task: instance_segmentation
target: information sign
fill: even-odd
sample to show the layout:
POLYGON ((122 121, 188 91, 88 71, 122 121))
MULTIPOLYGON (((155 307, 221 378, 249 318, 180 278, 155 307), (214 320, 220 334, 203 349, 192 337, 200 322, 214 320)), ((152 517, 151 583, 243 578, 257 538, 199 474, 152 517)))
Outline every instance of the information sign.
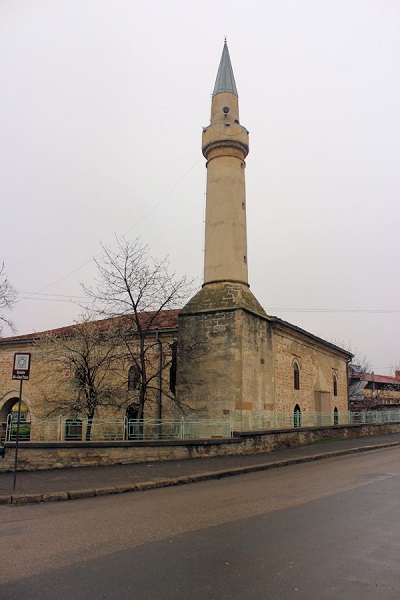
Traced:
POLYGON ((31 353, 15 353, 14 358, 12 378, 14 380, 29 380, 30 367, 31 357, 31 353))

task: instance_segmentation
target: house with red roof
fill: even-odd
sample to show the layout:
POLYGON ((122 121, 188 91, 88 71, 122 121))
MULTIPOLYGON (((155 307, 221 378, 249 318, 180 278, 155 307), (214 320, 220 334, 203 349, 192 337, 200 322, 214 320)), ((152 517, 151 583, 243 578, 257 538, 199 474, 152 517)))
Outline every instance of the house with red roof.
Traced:
POLYGON ((373 372, 364 372, 354 367, 349 370, 349 408, 352 410, 385 410, 398 409, 400 406, 400 371, 396 370, 394 376, 390 376, 380 375, 373 372))

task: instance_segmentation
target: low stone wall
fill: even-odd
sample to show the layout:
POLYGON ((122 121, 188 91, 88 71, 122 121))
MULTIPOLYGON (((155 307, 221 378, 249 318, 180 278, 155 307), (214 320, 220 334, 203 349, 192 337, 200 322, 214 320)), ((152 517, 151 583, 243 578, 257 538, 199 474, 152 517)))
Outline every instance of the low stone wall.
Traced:
MULTIPOLYGON (((18 470, 56 469, 69 467, 98 466, 117 464, 125 464, 219 456, 262 453, 285 448, 291 448, 325 441, 390 434, 400 432, 400 422, 394 423, 376 424, 339 425, 330 427, 294 428, 295 429, 243 432, 237 433, 233 438, 223 439, 173 441, 68 442, 20 442, 18 453, 18 470)), ((0 472, 12 471, 14 467, 15 443, 7 441, 3 457, 0 461, 0 472)))

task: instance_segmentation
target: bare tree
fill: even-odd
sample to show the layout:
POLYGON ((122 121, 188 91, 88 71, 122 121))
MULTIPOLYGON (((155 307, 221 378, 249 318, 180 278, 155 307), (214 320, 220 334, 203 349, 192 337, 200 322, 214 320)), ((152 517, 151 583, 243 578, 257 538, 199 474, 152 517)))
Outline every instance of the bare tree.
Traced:
POLYGON ((184 277, 178 277, 170 271, 168 259, 158 260, 151 257, 147 246, 138 239, 131 241, 124 238, 116 238, 115 250, 102 246, 102 256, 95 260, 97 268, 97 276, 94 288, 83 287, 93 303, 95 315, 110 318, 119 317, 115 322, 115 334, 124 350, 124 357, 131 362, 136 378, 132 381, 137 390, 137 398, 136 419, 142 419, 146 402, 153 401, 157 393, 161 393, 176 402, 174 393, 169 391, 169 386, 161 385, 164 372, 170 369, 176 359, 175 347, 160 361, 160 341, 157 332, 165 331, 163 320, 163 311, 176 308, 182 305, 192 291, 193 282, 184 277))
POLYGON ((46 373, 43 388, 43 394, 46 416, 61 414, 76 417, 86 417, 88 421, 85 439, 90 440, 93 419, 99 408, 108 408, 117 409, 123 406, 127 400, 125 379, 122 375, 125 369, 121 361, 120 351, 115 341, 115 336, 101 323, 85 318, 82 322, 47 335, 35 342, 38 359, 46 365, 46 373))
POLYGON ((391 368, 391 376, 395 377, 396 378, 400 378, 400 362, 396 363, 392 363, 391 368))
POLYGON ((364 390, 366 383, 366 375, 371 369, 370 362, 366 356, 360 353, 357 349, 353 350, 351 342, 347 342, 347 343, 340 339, 334 337, 331 342, 353 354, 352 358, 348 365, 348 391, 349 409, 353 403, 362 402, 364 398, 364 390))
POLYGON ((364 398, 364 389, 366 385, 366 374, 370 372, 371 368, 370 362, 365 355, 356 352, 349 364, 349 377, 348 388, 349 404, 357 402, 362 402, 364 398))
POLYGON ((15 333, 15 329, 12 321, 7 318, 4 313, 4 310, 10 310, 14 306, 16 299, 16 294, 15 290, 9 281, 6 275, 4 261, 0 267, 0 335, 5 324, 15 333))

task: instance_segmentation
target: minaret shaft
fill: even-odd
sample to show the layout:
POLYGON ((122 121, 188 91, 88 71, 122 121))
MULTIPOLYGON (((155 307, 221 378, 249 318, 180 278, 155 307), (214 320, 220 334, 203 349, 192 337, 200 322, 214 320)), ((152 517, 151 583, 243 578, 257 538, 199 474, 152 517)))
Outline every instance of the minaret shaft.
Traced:
POLYGON ((234 281, 248 284, 246 222, 246 212, 244 166, 244 161, 237 157, 223 155, 209 160, 207 166, 207 194, 205 240, 204 275, 204 284, 216 281, 234 281))
POLYGON ((207 160, 207 182, 205 238, 204 284, 215 282, 238 282, 248 286, 246 217, 245 169, 245 159, 248 153, 248 131, 239 123, 238 102, 237 95, 231 92, 219 92, 213 96, 211 114, 211 123, 203 132, 202 151, 207 160))

